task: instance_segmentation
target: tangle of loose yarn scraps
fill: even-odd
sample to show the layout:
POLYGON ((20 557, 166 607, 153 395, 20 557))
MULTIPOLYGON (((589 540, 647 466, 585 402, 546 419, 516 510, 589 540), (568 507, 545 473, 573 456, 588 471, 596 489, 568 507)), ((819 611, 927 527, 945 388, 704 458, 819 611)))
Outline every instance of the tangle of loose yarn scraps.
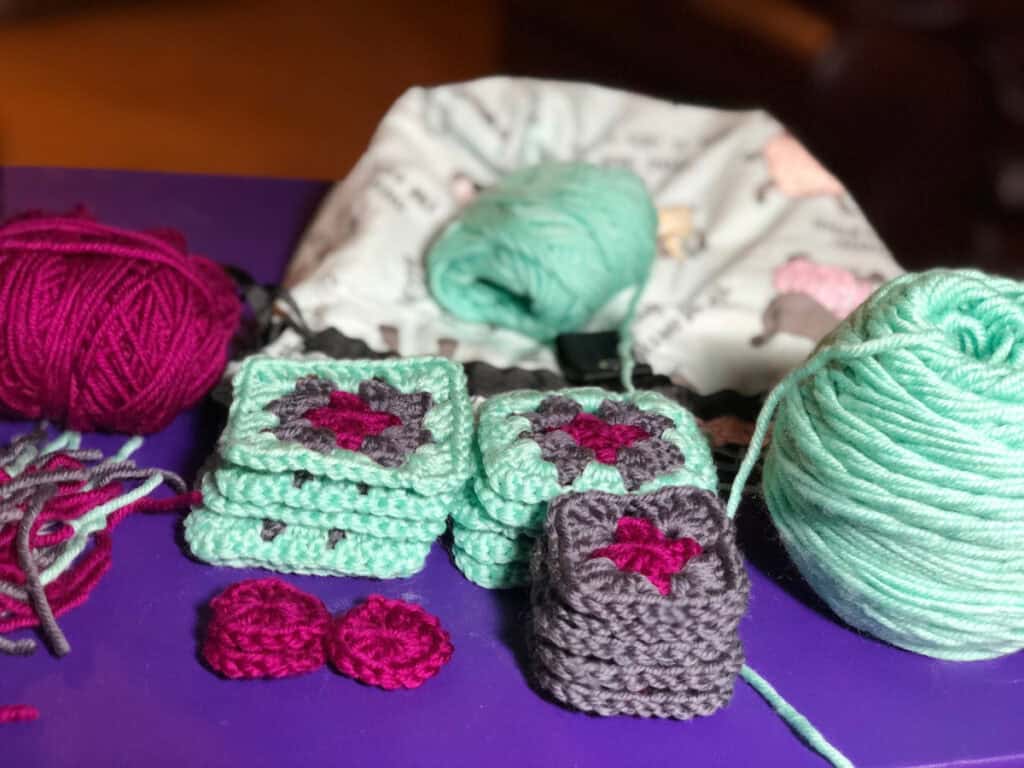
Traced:
POLYGON ((192 501, 182 480, 172 473, 138 467, 128 457, 142 442, 130 439, 116 455, 105 460, 100 451, 79 449, 79 435, 67 433, 45 446, 45 431, 40 429, 16 440, 0 453, 0 652, 23 655, 34 652, 37 643, 30 638, 13 641, 2 635, 13 630, 38 625, 51 650, 59 657, 71 649, 55 618, 82 603, 111 564, 111 530, 126 516, 134 511, 170 509, 192 501), (154 500, 144 498, 164 481, 179 495, 168 499, 154 500), (129 482, 141 483, 130 491, 125 486, 129 482))

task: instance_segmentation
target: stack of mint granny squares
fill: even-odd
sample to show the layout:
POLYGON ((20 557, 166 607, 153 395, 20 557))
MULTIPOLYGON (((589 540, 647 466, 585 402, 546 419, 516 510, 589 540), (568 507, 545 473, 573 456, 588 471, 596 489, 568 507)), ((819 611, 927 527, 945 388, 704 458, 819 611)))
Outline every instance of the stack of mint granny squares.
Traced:
POLYGON ((202 481, 203 503, 185 520, 186 539, 196 557, 217 565, 264 568, 293 573, 391 578, 409 576, 421 570, 433 541, 445 530, 449 510, 466 506, 465 488, 473 467, 471 456, 473 420, 462 366, 440 358, 369 361, 290 361, 264 357, 248 358, 235 376, 233 400, 226 428, 219 442, 219 458, 202 481))
POLYGON ((690 486, 716 492, 717 476, 708 444, 689 411, 655 392, 617 394, 596 388, 578 388, 551 392, 517 391, 492 397, 480 408, 475 457, 475 475, 466 505, 453 507, 453 555, 457 566, 469 580, 490 589, 528 584, 530 552, 547 516, 549 501, 567 493, 598 490, 616 494, 643 492, 667 486, 690 486))

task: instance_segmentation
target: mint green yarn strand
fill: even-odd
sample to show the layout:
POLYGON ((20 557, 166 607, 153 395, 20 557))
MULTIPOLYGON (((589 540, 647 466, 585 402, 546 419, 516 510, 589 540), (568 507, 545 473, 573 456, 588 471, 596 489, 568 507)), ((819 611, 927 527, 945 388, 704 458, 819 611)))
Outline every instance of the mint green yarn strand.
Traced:
POLYGON ((144 442, 144 437, 136 435, 132 437, 124 443, 114 456, 108 461, 115 463, 127 460, 131 456, 140 449, 144 442))
POLYGON ((764 441, 779 403, 789 390, 833 362, 852 360, 872 356, 880 352, 893 351, 910 347, 923 341, 932 340, 931 334, 906 340, 878 340, 862 344, 856 349, 829 348, 820 352, 802 367, 788 374, 770 393, 760 411, 747 452, 733 482, 727 505, 727 515, 734 516, 741 501, 746 484, 763 448, 764 441))
POLYGON ((772 685, 747 664, 740 669, 740 675, 779 716, 795 734, 811 748, 836 768, 853 768, 854 764, 828 741, 803 715, 784 699, 772 685))
MULTIPOLYGON (((80 446, 81 435, 73 431, 65 431, 50 441, 39 450, 30 444, 23 447, 23 448, 11 463, 3 468, 8 475, 13 477, 19 475, 34 461, 39 457, 67 448, 74 450, 80 446)), ((45 430, 48 426, 48 422, 41 422, 39 428, 45 430)))
POLYGON ((62 553, 47 569, 40 577, 44 587, 58 577, 85 548, 90 535, 106 526, 108 517, 118 510, 148 495, 164 481, 162 475, 157 474, 149 478, 133 490, 94 508, 77 520, 70 523, 74 530, 74 535, 62 553))
POLYGON ((620 337, 617 351, 620 363, 621 383, 625 392, 630 393, 634 392, 633 374, 635 367, 635 363, 633 355, 633 348, 632 327, 643 290, 643 284, 635 288, 625 315, 620 327, 619 335, 620 337))
POLYGON ((28 449, 20 453, 10 465, 3 468, 11 478, 20 475, 38 456, 35 449, 28 449))
MULTIPOLYGON (((809 720, 784 699, 772 685, 751 667, 745 664, 739 674, 751 687, 775 712, 799 738, 836 768, 853 768, 853 763, 836 748, 811 724, 809 720)), ((728 516, 733 518, 742 499, 743 491, 759 456, 776 407, 788 389, 792 381, 798 381, 805 372, 797 370, 773 389, 760 412, 748 450, 733 483, 726 510, 728 516)), ((825 366, 826 362, 820 362, 817 367, 825 366)))
POLYGON ((80 433, 73 431, 65 431, 53 439, 40 451, 44 455, 58 451, 66 448, 73 450, 80 448, 81 438, 80 433))
POLYGON ((730 517, 734 517, 742 499, 746 484, 761 453, 766 435, 771 425, 771 420, 778 403, 787 389, 788 377, 771 391, 760 412, 745 456, 733 481, 726 507, 726 514, 730 517))

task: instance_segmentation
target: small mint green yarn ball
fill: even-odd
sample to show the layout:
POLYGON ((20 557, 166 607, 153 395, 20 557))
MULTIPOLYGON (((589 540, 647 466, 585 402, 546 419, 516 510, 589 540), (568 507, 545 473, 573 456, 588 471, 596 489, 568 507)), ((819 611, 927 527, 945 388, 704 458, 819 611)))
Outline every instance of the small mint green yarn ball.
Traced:
POLYGON ((941 659, 972 660, 996 657, 1024 649, 1024 284, 967 270, 937 270, 900 277, 879 290, 830 336, 802 369, 792 373, 769 397, 754 440, 763 434, 775 405, 775 425, 762 476, 766 502, 788 552, 812 587, 849 624, 896 646, 941 659))
POLYGON ((641 179, 627 170, 576 163, 546 163, 514 172, 483 193, 442 234, 427 255, 428 284, 438 304, 460 319, 506 327, 541 341, 549 341, 561 333, 580 330, 601 306, 622 290, 632 287, 641 289, 647 278, 656 253, 657 213, 641 179))

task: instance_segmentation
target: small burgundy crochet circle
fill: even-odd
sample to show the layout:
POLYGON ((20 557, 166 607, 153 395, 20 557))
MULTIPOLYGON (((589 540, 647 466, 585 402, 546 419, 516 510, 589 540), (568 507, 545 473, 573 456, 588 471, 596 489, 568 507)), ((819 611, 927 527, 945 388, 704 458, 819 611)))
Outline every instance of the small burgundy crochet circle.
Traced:
POLYGON ((330 623, 330 615, 320 600, 276 578, 241 581, 229 587, 210 602, 211 617, 206 632, 201 652, 208 665, 219 674, 230 679, 278 678, 300 674, 318 669, 325 664, 324 643, 330 623))
POLYGON ((454 650, 448 634, 441 625, 439 619, 415 605, 373 594, 363 603, 336 619, 331 629, 328 647, 331 663, 339 672, 362 682, 388 690, 416 688, 435 675, 450 659, 454 650))

